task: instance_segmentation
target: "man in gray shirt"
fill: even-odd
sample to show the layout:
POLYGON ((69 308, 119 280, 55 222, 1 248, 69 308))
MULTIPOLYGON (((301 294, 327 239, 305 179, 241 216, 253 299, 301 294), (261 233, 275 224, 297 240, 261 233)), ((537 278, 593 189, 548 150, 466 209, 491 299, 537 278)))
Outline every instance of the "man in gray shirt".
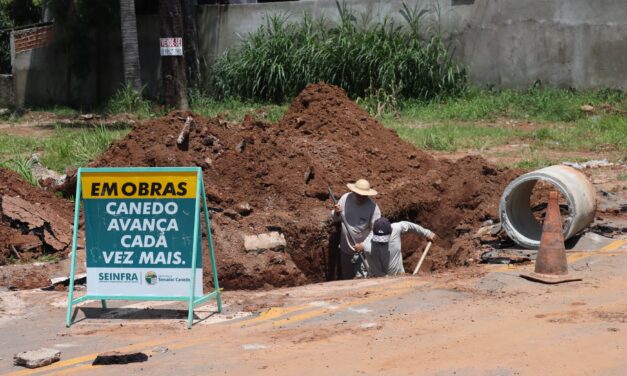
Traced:
POLYGON ((411 222, 403 221, 395 223, 391 223, 387 218, 381 217, 374 222, 373 231, 365 240, 364 242, 355 246, 357 252, 363 251, 365 253, 369 267, 371 276, 378 277, 389 275, 405 274, 402 257, 401 246, 401 234, 408 232, 413 232, 432 241, 436 238, 436 235, 431 231, 411 222))
POLYGON ((355 255, 354 245, 365 241, 368 236, 371 232, 374 221, 381 217, 380 209, 371 197, 375 196, 377 192, 371 188, 369 182, 364 179, 360 179, 354 184, 350 183, 346 185, 352 192, 345 193, 339 200, 332 213, 334 222, 341 222, 343 215, 346 225, 342 222, 342 227, 340 241, 340 260, 342 272, 342 279, 353 279, 362 268, 361 258, 353 259, 355 255))

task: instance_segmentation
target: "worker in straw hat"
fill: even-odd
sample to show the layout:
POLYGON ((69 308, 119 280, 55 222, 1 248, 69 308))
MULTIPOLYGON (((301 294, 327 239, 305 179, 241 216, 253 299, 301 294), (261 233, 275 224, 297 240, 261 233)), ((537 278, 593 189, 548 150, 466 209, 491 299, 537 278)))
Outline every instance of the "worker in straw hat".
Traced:
POLYGON ((431 231, 411 222, 403 221, 392 223, 385 217, 381 217, 374 222, 373 230, 363 243, 356 244, 354 248, 358 252, 365 252, 369 268, 370 276, 377 277, 397 275, 405 273, 402 256, 401 247, 401 234, 409 232, 413 232, 431 241, 435 241, 436 235, 431 231))
POLYGON ((332 212, 334 222, 341 222, 344 216, 340 239, 340 259, 342 274, 342 279, 353 279, 364 267, 362 264, 362 258, 354 258, 355 254, 354 244, 362 243, 366 240, 372 229, 374 222, 381 217, 380 209, 372 198, 377 195, 377 191, 372 189, 368 181, 364 179, 360 179, 356 182, 347 184, 351 192, 346 193, 339 199, 332 212))

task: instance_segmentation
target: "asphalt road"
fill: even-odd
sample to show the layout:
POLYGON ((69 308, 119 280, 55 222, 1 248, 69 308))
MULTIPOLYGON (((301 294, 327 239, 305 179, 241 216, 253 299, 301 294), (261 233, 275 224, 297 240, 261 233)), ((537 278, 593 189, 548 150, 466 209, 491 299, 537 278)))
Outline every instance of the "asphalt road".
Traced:
POLYGON ((102 311, 97 302, 88 302, 77 309, 74 325, 67 330, 64 325, 66 295, 61 292, 25 291, 0 293, 0 373, 18 375, 124 374, 177 375, 209 374, 250 375, 376 374, 397 375, 411 374, 432 375, 627 375, 627 240, 616 240, 598 251, 569 253, 569 267, 584 281, 558 285, 546 285, 530 282, 519 277, 520 272, 534 267, 483 266, 435 275, 334 282, 261 292, 226 292, 224 313, 214 315, 215 305, 207 304, 196 310, 196 325, 191 331, 185 327, 186 305, 166 302, 111 302, 109 309, 102 311), (62 351, 62 361, 43 368, 30 370, 11 365, 13 353, 51 346, 62 351), (95 355, 109 351, 142 351, 150 357, 147 362, 125 365, 91 366, 95 355))

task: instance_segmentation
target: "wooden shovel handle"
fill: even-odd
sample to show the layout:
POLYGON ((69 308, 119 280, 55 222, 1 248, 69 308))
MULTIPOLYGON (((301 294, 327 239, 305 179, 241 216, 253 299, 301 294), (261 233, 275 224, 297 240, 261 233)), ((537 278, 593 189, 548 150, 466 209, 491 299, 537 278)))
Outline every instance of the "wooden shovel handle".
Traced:
POLYGON ((429 241, 423 252, 423 253, 412 275, 416 275, 418 272, 433 242, 429 241))

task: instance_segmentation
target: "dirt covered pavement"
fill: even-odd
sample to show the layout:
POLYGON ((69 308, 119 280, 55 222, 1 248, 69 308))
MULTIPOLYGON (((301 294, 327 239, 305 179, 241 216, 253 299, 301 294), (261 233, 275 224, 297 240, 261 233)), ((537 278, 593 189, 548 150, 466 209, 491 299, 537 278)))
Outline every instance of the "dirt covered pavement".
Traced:
MULTIPOLYGON (((338 195, 346 191, 345 183, 364 177, 382 193, 376 198, 384 214, 394 220, 410 220, 420 223, 436 232, 442 238, 434 247, 425 269, 435 270, 472 263, 478 257, 469 233, 484 221, 498 218, 497 207, 501 190, 520 172, 498 169, 476 156, 450 161, 436 159, 401 140, 394 131, 385 128, 349 99, 341 89, 327 84, 315 84, 307 87, 293 102, 283 119, 274 124, 248 118, 241 124, 230 123, 219 118, 208 119, 189 113, 175 112, 163 118, 147 121, 136 126, 126 138, 112 145, 92 166, 202 166, 209 204, 214 210, 213 218, 220 280, 225 288, 252 288, 290 286, 333 279, 335 272, 335 249, 331 249, 334 229, 329 223, 331 202, 327 192, 328 183, 338 195), (278 250, 246 252, 243 237, 277 230, 285 236, 287 246, 278 250), (177 139, 187 116, 193 116, 195 123, 187 142, 179 146, 177 139)), ((407 268, 414 267, 423 245, 419 239, 405 239, 405 262, 407 268)))
POLYGON ((419 277, 402 277, 336 282, 262 291, 227 291, 224 295, 224 312, 214 315, 215 305, 203 305, 196 310, 196 324, 192 330, 185 329, 186 305, 168 302, 112 302, 108 310, 102 311, 98 302, 83 304, 77 309, 76 322, 69 330, 64 328, 65 296, 63 292, 21 291, 0 293, 0 329, 10 345, 0 349, 0 373, 51 375, 107 375, 111 374, 192 375, 295 375, 368 374, 395 375, 410 374, 433 375, 623 375, 627 373, 625 350, 627 346, 627 294, 626 290, 627 240, 617 240, 593 252, 568 253, 569 272, 577 274, 584 281, 552 286, 534 283, 519 277, 520 272, 532 270, 534 266, 475 266, 463 269, 464 273, 445 271, 419 277), (12 365, 12 353, 48 346, 62 352, 62 361, 40 369, 26 370, 12 365), (147 362, 127 365, 91 366, 97 354, 110 351, 141 352, 148 356, 147 362))

